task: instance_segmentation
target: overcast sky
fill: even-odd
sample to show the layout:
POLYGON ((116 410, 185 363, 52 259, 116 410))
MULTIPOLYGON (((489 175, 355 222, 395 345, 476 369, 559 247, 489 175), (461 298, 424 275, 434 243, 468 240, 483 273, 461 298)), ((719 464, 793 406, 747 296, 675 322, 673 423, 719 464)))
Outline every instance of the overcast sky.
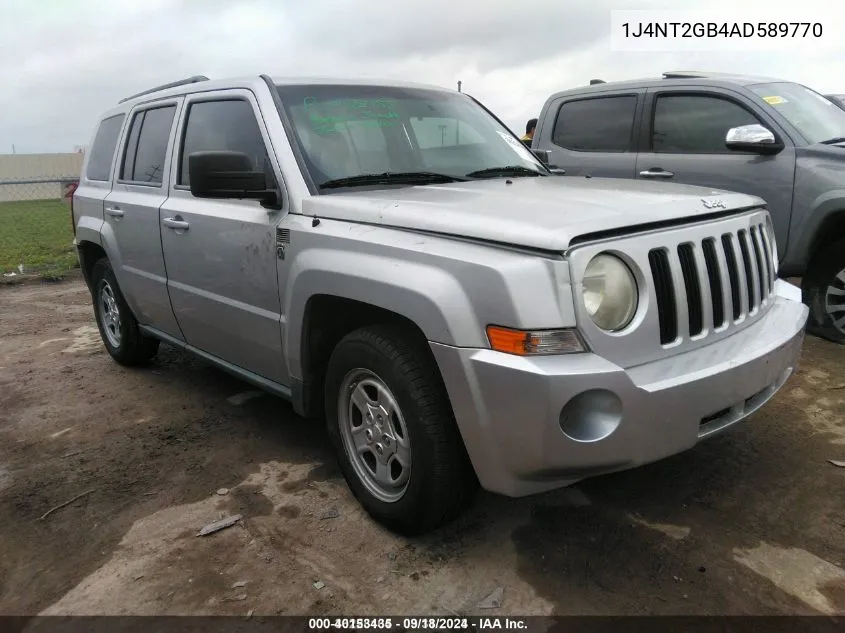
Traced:
POLYGON ((727 12, 730 7, 758 8, 764 20, 779 2, 659 0, 519 0, 183 0, 0 0, 0 153, 19 152, 71 151, 75 145, 88 145, 97 116, 124 96, 162 83, 200 73, 215 78, 236 75, 340 75, 410 79, 452 88, 462 79, 463 89, 480 99, 520 134, 526 119, 538 113, 546 97, 555 91, 587 83, 592 78, 615 80, 657 75, 669 69, 699 69, 760 74, 798 81, 823 92, 845 92, 845 37, 831 44, 843 16, 838 2, 829 0, 823 14, 811 10, 816 0, 783 5, 807 14, 805 20, 823 16, 830 28, 826 48, 809 42, 805 49, 770 52, 628 53, 610 50, 610 9, 708 8, 727 12))

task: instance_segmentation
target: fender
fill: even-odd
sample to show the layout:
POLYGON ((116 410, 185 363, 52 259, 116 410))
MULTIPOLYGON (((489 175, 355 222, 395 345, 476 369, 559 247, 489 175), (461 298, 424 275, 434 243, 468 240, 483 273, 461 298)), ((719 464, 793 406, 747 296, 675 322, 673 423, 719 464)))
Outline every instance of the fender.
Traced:
POLYGON ((84 242, 90 242, 102 246, 102 242, 101 233, 104 222, 102 218, 87 215, 83 215, 79 219, 75 229, 75 239, 77 244, 84 242))
MULTIPOLYGON (((122 267, 122 260, 118 240, 110 224, 102 219, 84 216, 80 220, 80 228, 85 220, 91 221, 90 223, 98 225, 96 235, 92 235, 90 231, 85 231, 85 235, 90 235, 91 239, 85 240, 99 244, 103 249, 112 267, 113 272, 118 283, 122 287, 126 288, 125 278, 125 274, 122 267)), ((124 298, 133 314, 139 314, 138 307, 134 300, 132 293, 124 293, 124 298)), ((77 232, 77 238, 80 242, 80 230, 78 227, 77 232)))
POLYGON ((74 228, 74 244, 77 249, 77 256, 80 266, 83 271, 83 278, 90 291, 92 290, 86 264, 92 263, 84 261, 80 247, 86 243, 96 244, 102 248, 101 229, 103 222, 102 218, 84 215, 79 218, 78 222, 74 228))
POLYGON ((310 298, 317 295, 331 295, 367 303, 396 313, 415 323, 429 341, 456 346, 483 347, 487 344, 483 334, 485 328, 480 324, 471 301, 457 279, 442 269, 417 262, 397 260, 385 256, 319 248, 313 248, 302 252, 293 263, 284 299, 287 317, 285 340, 290 376, 295 379, 302 379, 302 342, 306 307, 310 298))
POLYGON ((802 275, 809 264, 813 254, 811 250, 820 230, 827 219, 838 212, 845 213, 845 189, 834 189, 826 192, 812 201, 803 215, 793 216, 793 224, 789 233, 796 238, 790 239, 787 249, 781 261, 781 276, 802 275))

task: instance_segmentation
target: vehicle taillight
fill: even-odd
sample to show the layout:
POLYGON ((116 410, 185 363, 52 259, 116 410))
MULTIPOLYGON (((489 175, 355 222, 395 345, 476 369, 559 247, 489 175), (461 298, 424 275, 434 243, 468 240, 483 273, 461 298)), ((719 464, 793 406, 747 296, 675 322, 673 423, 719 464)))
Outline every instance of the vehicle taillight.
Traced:
POLYGON ((72 226, 72 230, 75 238, 76 231, 75 222, 73 211, 73 199, 75 192, 79 186, 79 182, 74 182, 69 184, 66 189, 66 194, 65 194, 69 201, 70 213, 70 218, 72 226))

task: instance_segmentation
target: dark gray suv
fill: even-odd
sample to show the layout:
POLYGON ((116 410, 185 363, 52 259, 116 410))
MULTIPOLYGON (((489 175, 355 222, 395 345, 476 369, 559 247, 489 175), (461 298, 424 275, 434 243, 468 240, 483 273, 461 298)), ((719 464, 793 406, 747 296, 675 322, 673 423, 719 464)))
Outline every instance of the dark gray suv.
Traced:
POLYGON ((698 72, 671 72, 660 78, 610 83, 594 80, 591 85, 556 93, 543 106, 532 146, 557 172, 570 176, 595 176, 693 184, 756 195, 767 201, 774 225, 782 276, 802 277, 803 298, 812 311, 808 331, 837 343, 845 343, 845 111, 818 93, 800 84, 773 79, 698 72))

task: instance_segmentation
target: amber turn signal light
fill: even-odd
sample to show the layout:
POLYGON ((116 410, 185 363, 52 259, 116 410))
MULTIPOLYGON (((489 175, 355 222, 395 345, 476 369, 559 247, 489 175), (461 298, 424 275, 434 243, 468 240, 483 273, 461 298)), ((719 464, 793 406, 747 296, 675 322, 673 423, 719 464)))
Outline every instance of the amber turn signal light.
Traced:
POLYGON ((565 354, 583 352, 586 348, 577 332, 572 329, 542 330, 532 331, 520 330, 491 325, 485 328, 491 348, 496 351, 523 356, 534 355, 565 354))

